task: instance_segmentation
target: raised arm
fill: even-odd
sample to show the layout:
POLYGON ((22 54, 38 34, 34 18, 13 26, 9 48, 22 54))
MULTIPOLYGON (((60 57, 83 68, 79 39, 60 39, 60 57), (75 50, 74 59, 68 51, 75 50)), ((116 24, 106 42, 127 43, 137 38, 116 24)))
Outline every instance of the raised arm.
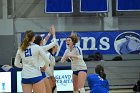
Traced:
POLYGON ((67 49, 61 59, 61 62, 64 63, 68 58, 67 53, 68 55, 67 49))
POLYGON ((46 65, 49 65, 51 62, 49 58, 49 57, 42 48, 41 46, 38 46, 39 51, 40 55, 43 59, 44 60, 46 65))
POLYGON ((46 37, 45 37, 43 41, 43 45, 45 45, 50 37, 51 35, 50 31, 46 37))
POLYGON ((53 35, 53 39, 56 39, 55 30, 55 28, 53 24, 50 28, 50 30, 47 36, 44 38, 43 43, 45 45, 50 37, 52 35, 53 35))
POLYGON ((50 29, 51 34, 52 32, 53 38, 53 39, 56 38, 55 29, 54 25, 52 25, 50 29))
MULTIPOLYGON (((50 50, 49 49, 54 47, 57 43, 55 32, 55 29, 53 25, 52 25, 50 29, 50 30, 49 34, 50 32, 53 36, 52 42, 48 44, 43 46, 43 49, 46 51, 50 50)), ((46 40, 46 39, 45 38, 45 40, 46 40)), ((46 44, 46 43, 45 42, 45 44, 46 44)))

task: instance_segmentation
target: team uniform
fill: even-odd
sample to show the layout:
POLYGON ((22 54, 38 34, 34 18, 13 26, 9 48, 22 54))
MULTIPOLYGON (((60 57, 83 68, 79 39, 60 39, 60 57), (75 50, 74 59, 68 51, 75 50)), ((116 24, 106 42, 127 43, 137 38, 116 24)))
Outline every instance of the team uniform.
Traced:
MULTIPOLYGON (((45 72, 42 72, 42 74, 43 78, 47 77, 45 76, 50 77, 50 73, 52 77, 53 74, 51 70, 55 69, 54 68, 55 62, 55 57, 54 59, 48 51, 50 49, 57 44, 57 42, 56 38, 53 38, 52 42, 49 44, 41 46, 49 58, 51 62, 52 63, 48 64, 48 66, 45 72), (49 65, 52 65, 52 67, 49 67, 49 65), (54 60, 54 61, 53 62, 53 60, 54 60)), ((45 65, 45 63, 43 59, 43 58, 40 57, 40 60, 42 60, 42 64, 39 66, 41 67, 45 65)), ((46 42, 47 41, 43 40, 43 44, 46 44, 46 42)))
POLYGON ((54 72, 55 60, 54 56, 52 56, 48 51, 47 56, 48 54, 49 58, 51 61, 49 65, 46 69, 46 71, 45 71, 48 76, 49 77, 54 76, 54 72))
MULTIPOLYGON (((56 38, 53 38, 52 42, 49 44, 44 46, 42 46, 48 57, 48 56, 51 62, 50 63, 46 69, 45 72, 42 72, 42 76, 45 77, 47 76, 48 79, 51 79, 53 82, 52 82, 52 85, 54 85, 52 89, 52 91, 54 91, 56 87, 56 84, 55 84, 55 78, 54 78, 54 66, 55 66, 55 59, 54 56, 52 56, 52 54, 50 52, 48 52, 49 49, 53 48, 55 45, 57 45, 57 41, 56 41, 56 38), (55 85, 54 84, 55 84, 55 85)), ((46 44, 46 41, 44 40, 45 42, 44 43, 46 44)))
POLYGON ((87 67, 83 59, 82 51, 81 48, 75 45, 74 44, 72 51, 71 49, 71 52, 69 48, 67 48, 64 54, 64 56, 70 54, 71 53, 73 55, 77 55, 78 57, 78 59, 72 58, 69 57, 69 58, 71 61, 71 66, 73 73, 73 74, 78 75, 79 71, 82 71, 87 72, 87 67))
POLYGON ((26 49, 25 51, 20 51, 22 50, 18 49, 15 59, 15 66, 21 68, 23 68, 21 73, 22 81, 23 84, 32 84, 36 83, 41 80, 42 80, 42 75, 40 69, 40 65, 42 64, 39 58, 39 56, 42 57, 45 62, 45 64, 49 64, 50 62, 49 58, 48 57, 44 51, 41 47, 31 42, 30 43, 30 44, 26 49), (22 58, 22 63, 20 63, 20 62, 22 58))
POLYGON ((87 81, 88 79, 88 84, 91 91, 89 92, 92 93, 109 93, 109 84, 107 80, 105 78, 105 80, 102 78, 97 74, 90 74, 89 76, 88 74, 87 81))
POLYGON ((47 51, 57 44, 57 42, 56 38, 53 38, 51 43, 50 43, 46 45, 45 44, 47 43, 44 38, 43 42, 43 46, 42 46, 45 52, 46 51, 47 51))

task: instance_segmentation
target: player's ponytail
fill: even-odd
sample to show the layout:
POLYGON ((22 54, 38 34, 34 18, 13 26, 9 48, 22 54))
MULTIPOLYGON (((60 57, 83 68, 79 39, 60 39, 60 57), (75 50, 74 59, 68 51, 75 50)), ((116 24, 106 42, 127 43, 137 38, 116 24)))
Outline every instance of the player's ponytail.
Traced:
POLYGON ((69 38, 71 38, 74 45, 77 43, 79 39, 76 33, 72 32, 69 38))
POLYGON ((21 49, 21 51, 25 51, 25 50, 29 45, 30 40, 31 41, 34 36, 34 32, 31 30, 25 32, 23 40, 20 47, 21 49))
POLYGON ((103 73, 102 70, 99 74, 101 78, 102 77, 104 79, 106 79, 106 75, 104 71, 103 73))
POLYGON ((99 65, 98 64, 95 68, 95 72, 98 74, 99 74, 100 77, 104 79, 106 79, 106 74, 105 74, 103 66, 99 65))

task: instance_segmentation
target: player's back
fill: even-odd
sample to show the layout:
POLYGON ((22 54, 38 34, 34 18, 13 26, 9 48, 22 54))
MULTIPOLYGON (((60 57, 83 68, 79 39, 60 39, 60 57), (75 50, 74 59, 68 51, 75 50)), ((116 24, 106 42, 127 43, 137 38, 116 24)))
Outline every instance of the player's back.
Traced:
POLYGON ((33 43, 27 47, 25 51, 21 52, 20 53, 22 60, 23 68, 22 72, 22 76, 25 78, 30 78, 34 77, 39 76, 41 75, 40 68, 38 64, 42 61, 39 60, 40 51, 40 47, 37 45, 33 43))
POLYGON ((90 74, 89 76, 88 74, 87 81, 88 79, 88 84, 90 88, 91 92, 90 90, 90 93, 109 93, 108 90, 108 85, 109 87, 107 80, 105 80, 102 78, 97 74, 90 74))

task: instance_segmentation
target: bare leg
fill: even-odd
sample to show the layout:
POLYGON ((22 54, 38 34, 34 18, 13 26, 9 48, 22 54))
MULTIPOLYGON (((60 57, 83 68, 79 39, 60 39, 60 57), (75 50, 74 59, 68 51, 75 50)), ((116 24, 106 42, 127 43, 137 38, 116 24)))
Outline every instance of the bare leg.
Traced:
POLYGON ((50 84, 51 90, 53 87, 53 83, 51 79, 51 78, 48 79, 50 84))
POLYGON ((80 91, 80 93, 85 93, 84 85, 86 80, 87 74, 86 72, 82 71, 81 70, 78 74, 78 88, 80 91))
POLYGON ((77 90, 78 92, 78 76, 73 74, 73 86, 75 93, 76 93, 77 90))
POLYGON ((52 93, 51 85, 48 78, 47 77, 43 79, 45 83, 46 89, 46 93, 52 93))
POLYGON ((23 93, 32 93, 33 85, 31 84, 22 84, 23 93))
MULTIPOLYGON (((33 85, 33 89, 34 93, 46 93, 46 89, 45 85, 44 80, 42 80, 34 84, 33 85)), ((28 93, 27 91, 26 93, 28 93)), ((48 91, 48 93, 49 93, 49 92, 48 91)))

